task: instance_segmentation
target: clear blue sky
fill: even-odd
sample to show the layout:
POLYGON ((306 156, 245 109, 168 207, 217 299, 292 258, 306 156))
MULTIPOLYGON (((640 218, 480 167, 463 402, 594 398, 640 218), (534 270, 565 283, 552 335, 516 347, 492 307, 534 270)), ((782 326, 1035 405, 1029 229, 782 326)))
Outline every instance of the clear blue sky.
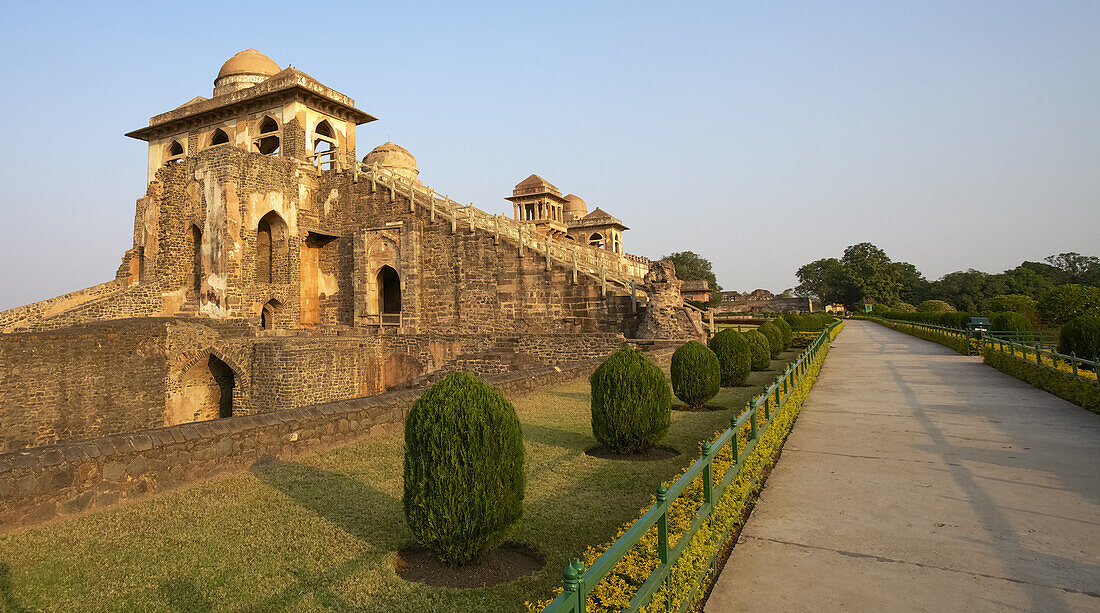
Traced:
POLYGON ((0 27, 0 51, 5 60, 0 137, 0 204, 5 230, 0 246, 0 309, 110 280, 132 238, 134 200, 144 194, 146 146, 122 135, 197 95, 211 96, 212 80, 226 58, 252 46, 355 98, 358 107, 381 119, 358 130, 359 155, 389 139, 416 155, 424 182, 457 199, 493 211, 512 211, 503 199, 515 184, 533 171, 625 220, 627 251, 652 257, 691 249, 713 260, 721 285, 740 290, 790 288, 798 266, 861 241, 874 242, 895 259, 912 262, 930 278, 969 267, 995 272, 1060 251, 1100 252, 1100 1, 973 2, 471 3, 202 3, 9 3, 0 27))

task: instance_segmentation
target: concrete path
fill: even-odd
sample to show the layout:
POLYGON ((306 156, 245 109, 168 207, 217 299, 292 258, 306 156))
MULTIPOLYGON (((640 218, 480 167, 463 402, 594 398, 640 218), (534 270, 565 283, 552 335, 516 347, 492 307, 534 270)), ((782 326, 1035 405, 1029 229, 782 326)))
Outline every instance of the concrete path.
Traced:
POLYGON ((850 321, 836 341, 777 464, 705 607, 706 612, 854 610, 858 611, 1100 611, 1100 417, 943 347, 868 322, 850 321))

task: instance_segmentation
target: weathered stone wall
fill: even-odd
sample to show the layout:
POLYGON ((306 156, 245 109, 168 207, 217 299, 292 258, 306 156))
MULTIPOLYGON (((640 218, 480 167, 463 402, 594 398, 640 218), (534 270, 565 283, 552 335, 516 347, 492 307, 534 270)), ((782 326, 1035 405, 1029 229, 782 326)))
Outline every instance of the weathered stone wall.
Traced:
POLYGON ((339 335, 253 336, 250 329, 205 319, 145 318, 92 323, 60 330, 0 335, 0 372, 6 373, 0 385, 0 450, 4 451, 233 415, 248 415, 370 395, 438 378, 456 370, 485 375, 606 356, 618 349, 626 340, 619 334, 494 335, 476 334, 400 334, 393 331, 345 331, 339 335))
POLYGON ((118 292, 124 287, 119 281, 113 280, 88 288, 34 303, 10 309, 0 312, 0 333, 11 332, 44 318, 66 311, 88 301, 110 294, 118 292))
MULTIPOLYGON (((108 506, 178 487, 209 477, 248 469, 259 459, 270 456, 286 459, 401 429, 404 417, 423 390, 408 390, 308 407, 162 428, 87 441, 40 447, 14 453, 0 454, 0 532, 108 506)), ((550 366, 486 377, 486 381, 513 397, 547 385, 590 374, 599 363, 599 359, 563 366, 550 366)), ((653 351, 650 357, 660 362, 668 359, 673 347, 653 351)))
POLYGON ((686 308, 679 290, 683 282, 676 277, 674 264, 667 261, 653 262, 644 280, 644 287, 648 297, 648 304, 641 318, 637 334, 638 338, 677 338, 681 339, 698 338, 704 336, 699 316, 686 308))
POLYGON ((91 438, 163 425, 167 371, 167 331, 164 322, 152 320, 142 322, 124 321, 93 324, 74 330, 0 335, 0 439, 0 450, 9 451, 66 440, 91 438))

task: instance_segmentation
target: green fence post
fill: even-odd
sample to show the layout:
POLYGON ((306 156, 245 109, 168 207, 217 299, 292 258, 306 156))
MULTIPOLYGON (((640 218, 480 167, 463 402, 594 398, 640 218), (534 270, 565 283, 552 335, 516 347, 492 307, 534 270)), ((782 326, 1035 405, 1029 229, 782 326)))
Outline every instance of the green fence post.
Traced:
POLYGON ((578 578, 577 583, 577 613, 586 613, 586 588, 584 580, 584 567, 582 563, 579 559, 574 559, 571 564, 578 578))
POLYGON ((753 440, 757 439, 757 432, 756 415, 758 404, 758 400, 754 398, 750 400, 750 417, 749 421, 750 425, 750 435, 753 440))
POLYGON ((667 564, 669 552, 668 537, 667 506, 666 507, 667 493, 667 489, 662 485, 657 486, 656 493, 657 504, 662 506, 662 512, 657 522, 658 534, 658 543, 657 547, 660 560, 662 564, 667 564))
POLYGON ((737 463, 737 417, 729 417, 729 429, 734 431, 734 435, 729 442, 729 450, 734 453, 734 463, 737 463))
POLYGON ((704 504, 710 504, 712 501, 712 461, 710 457, 711 449, 711 444, 707 441, 702 442, 702 460, 705 462, 703 472, 703 492, 704 504))
POLYGON ((568 561, 563 572, 563 588, 564 592, 574 594, 572 597, 577 603, 573 610, 576 611, 581 611, 580 597, 577 593, 579 585, 579 576, 573 564, 573 561, 568 561))
POLYGON ((777 377, 775 387, 775 410, 778 411, 781 405, 781 396, 780 377, 777 377))
POLYGON ((1072 372, 1074 376, 1077 376, 1078 374, 1077 358, 1076 357, 1075 352, 1071 351, 1070 355, 1072 367, 1072 372))

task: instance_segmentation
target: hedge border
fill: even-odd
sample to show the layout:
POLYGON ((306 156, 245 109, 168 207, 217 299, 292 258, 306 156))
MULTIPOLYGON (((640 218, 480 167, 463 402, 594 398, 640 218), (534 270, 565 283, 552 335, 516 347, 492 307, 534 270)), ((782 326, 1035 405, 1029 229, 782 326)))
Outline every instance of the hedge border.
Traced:
POLYGON ((984 363, 995 369, 1084 408, 1096 414, 1100 414, 1100 383, 1032 363, 989 348, 981 350, 984 363))

